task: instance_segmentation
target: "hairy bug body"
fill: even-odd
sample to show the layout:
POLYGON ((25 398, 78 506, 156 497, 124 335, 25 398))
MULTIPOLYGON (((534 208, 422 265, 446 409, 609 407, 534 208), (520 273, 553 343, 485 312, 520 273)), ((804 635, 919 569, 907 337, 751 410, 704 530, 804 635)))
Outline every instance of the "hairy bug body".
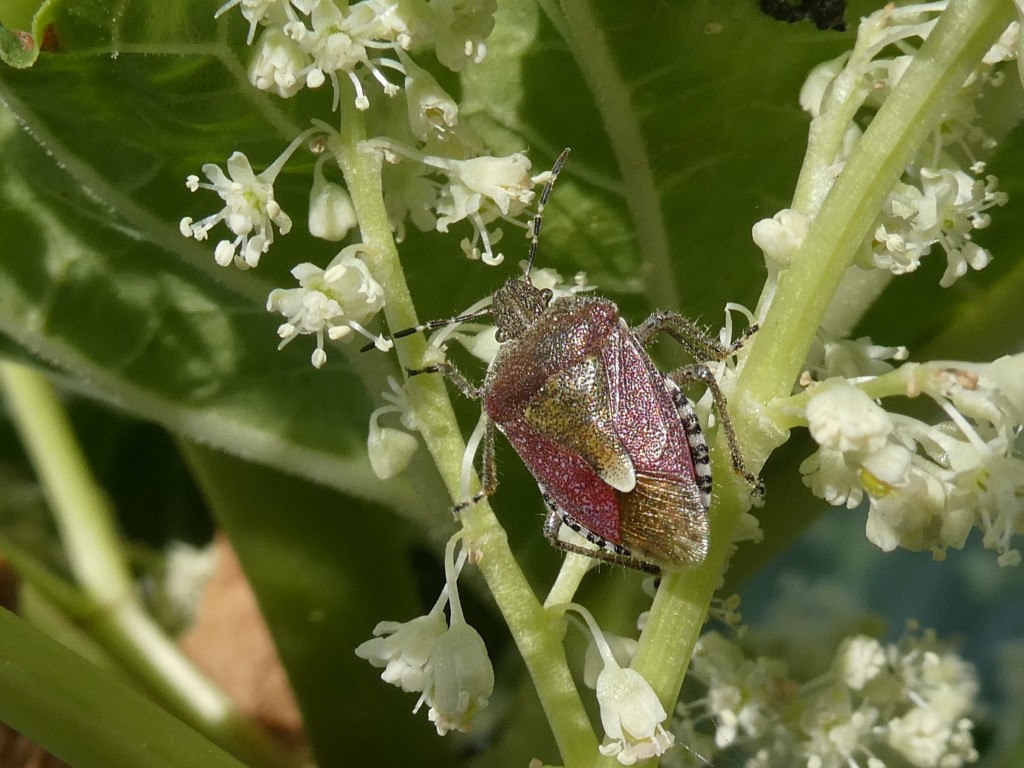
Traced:
POLYGON ((396 333, 395 337, 489 314, 495 317, 499 350, 481 387, 474 385, 447 362, 408 373, 441 372, 468 397, 481 400, 488 420, 483 445, 483 490, 460 508, 496 491, 497 484, 494 455, 494 428, 505 435, 540 485, 549 513, 543 529, 554 546, 651 572, 699 564, 707 555, 712 478, 706 443, 695 413, 680 386, 698 380, 710 388, 730 443, 733 467, 761 494, 760 480, 746 471, 725 408, 725 400, 709 367, 697 364, 664 375, 655 366, 644 346, 660 331, 674 337, 695 359, 722 359, 736 352, 745 336, 732 346, 722 346, 676 312, 657 312, 637 328, 629 328, 613 302, 602 298, 570 296, 554 299, 551 291, 531 285, 528 274, 537 249, 543 208, 568 149, 559 157, 539 201, 525 276, 508 280, 494 295, 489 309, 448 321, 437 321, 396 333), (575 545, 558 538, 563 524, 583 535, 596 549, 575 545))

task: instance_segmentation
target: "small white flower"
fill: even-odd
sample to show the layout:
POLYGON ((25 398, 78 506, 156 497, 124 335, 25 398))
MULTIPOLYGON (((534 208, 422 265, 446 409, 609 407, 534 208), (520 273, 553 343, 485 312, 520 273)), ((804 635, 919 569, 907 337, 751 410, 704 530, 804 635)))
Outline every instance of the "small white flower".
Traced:
POLYGON ((377 477, 382 480, 390 479, 405 470, 419 446, 416 437, 407 432, 391 427, 381 427, 375 417, 379 416, 382 409, 377 409, 371 417, 367 448, 371 467, 377 477))
MULTIPOLYGON (((592 638, 592 646, 596 651, 603 665, 593 684, 600 709, 600 714, 606 737, 612 741, 600 747, 601 753, 608 756, 614 755, 620 764, 628 765, 664 754, 674 744, 674 736, 664 728, 663 723, 668 719, 668 715, 653 689, 643 676, 634 669, 621 667, 606 636, 600 629, 590 612, 578 604, 568 602, 562 609, 576 611, 584 619, 592 638)), ((620 653, 625 653, 636 644, 625 638, 619 638, 614 641, 620 653)), ((593 677, 593 664, 586 677, 593 677)))
POLYGON ((470 220, 475 230, 475 238, 467 245, 469 253, 475 252, 478 237, 482 244, 480 257, 487 265, 497 265, 503 260, 502 254, 493 254, 492 246, 500 236, 500 231, 489 231, 487 225, 497 218, 513 218, 521 214, 534 198, 534 180, 529 176, 530 162, 521 152, 505 157, 479 157, 463 160, 435 157, 424 157, 424 163, 447 171, 450 183, 444 187, 436 205, 438 216, 436 226, 438 231, 447 232, 450 224, 466 219, 470 220))
POLYGON ((302 42, 303 48, 312 58, 312 63, 305 74, 306 85, 311 88, 318 87, 330 79, 334 88, 334 107, 339 102, 339 74, 346 75, 356 92, 355 105, 362 110, 369 108, 369 100, 364 91, 357 71, 368 71, 388 96, 394 96, 400 89, 384 75, 381 66, 404 73, 402 65, 398 60, 382 58, 375 55, 381 50, 396 50, 403 46, 399 39, 404 39, 405 24, 394 11, 398 6, 389 6, 378 0, 365 0, 352 6, 344 13, 332 2, 320 2, 311 10, 311 29, 302 42))
POLYGON ((536 177, 529 177, 530 161, 523 153, 515 153, 506 157, 485 156, 466 159, 428 155, 386 139, 374 139, 366 144, 382 150, 389 165, 398 163, 401 158, 408 158, 448 177, 448 183, 443 185, 423 178, 421 170, 404 173, 403 180, 408 182, 407 191, 385 197, 392 224, 401 237, 401 220, 407 212, 419 228, 426 229, 432 226, 438 231, 446 233, 451 224, 468 219, 474 228, 474 238, 463 240, 462 250, 471 258, 479 258, 489 265, 500 264, 504 256, 494 253, 492 246, 501 238, 501 229, 489 229, 489 224, 500 218, 513 223, 532 202, 535 195, 533 188, 546 174, 536 177))
POLYGON ((840 648, 836 656, 839 663, 839 674, 844 683, 851 689, 860 690, 870 681, 876 677, 885 669, 887 660, 885 653, 880 643, 876 639, 861 635, 847 639, 840 648))
POLYGON ((437 641, 430 658, 430 682, 424 689, 421 701, 429 705, 428 718, 434 723, 439 735, 444 735, 451 730, 467 731, 475 714, 486 706, 494 684, 493 669, 488 657, 486 648, 479 633, 453 612, 452 626, 437 641))
POLYGON ((493 669, 481 637, 464 619, 457 583, 459 572, 468 555, 464 545, 457 564, 454 557, 454 548, 464 535, 461 531, 450 537, 445 550, 446 589, 450 600, 450 628, 439 639, 431 654, 428 670, 429 674, 420 699, 413 711, 417 711, 425 702, 429 708, 428 716, 440 736, 451 730, 467 731, 475 714, 486 706, 493 690, 494 678, 493 669))
POLYGON ((943 545, 939 537, 946 496, 942 484, 931 474, 915 467, 910 471, 906 480, 899 488, 887 489, 882 495, 872 498, 866 526, 866 537, 883 551, 891 551, 898 546, 915 551, 942 549, 943 545))
POLYGON ((822 378, 838 377, 849 378, 880 375, 894 369, 888 360, 905 361, 909 355, 907 348, 902 346, 888 347, 874 344, 869 336, 856 339, 824 339, 822 343, 824 361, 819 372, 822 378))
POLYGON ((205 588, 215 571, 218 561, 218 550, 214 543, 204 547, 196 547, 182 541, 172 541, 167 547, 162 589, 157 597, 157 609, 167 613, 160 618, 176 626, 184 627, 191 624, 199 608, 205 588))
POLYGON ((426 669, 432 653, 439 639, 448 629, 443 610, 436 610, 406 622, 383 621, 377 624, 373 632, 374 638, 363 643, 356 648, 355 653, 375 666, 384 668, 381 678, 386 682, 399 687, 408 692, 422 692, 426 683, 426 669))
POLYGON ((261 35, 248 68, 249 83, 258 89, 275 94, 282 98, 291 98, 305 86, 304 74, 310 65, 311 60, 296 40, 284 32, 280 27, 273 26, 266 29, 261 35))
POLYGON ((809 228, 810 220, 804 213, 791 209, 782 209, 770 219, 763 219, 754 224, 752 230, 752 238, 757 246, 761 248, 767 261, 777 268, 788 266, 801 246, 809 228))
POLYGON ((285 235, 291 230, 291 220, 274 199, 273 182, 296 145, 297 140, 270 166, 258 175, 254 173, 247 157, 241 152, 232 153, 227 162, 227 176, 216 164, 204 164, 203 171, 210 183, 200 182, 197 176, 187 178, 187 187, 194 192, 201 188, 214 191, 227 203, 222 210, 195 223, 189 218, 183 219, 180 227, 182 234, 200 240, 205 240, 210 229, 222 220, 237 237, 232 241, 221 241, 216 248, 216 262, 224 267, 234 262, 239 268, 246 269, 257 266, 260 258, 270 247, 274 239, 273 224, 285 235))
POLYGON ((799 101, 801 108, 813 117, 820 115, 824 101, 832 86, 833 81, 844 69, 850 57, 850 53, 845 53, 835 59, 827 61, 815 66, 808 75, 800 90, 799 101))
POLYGON ((462 219, 470 212, 479 211, 485 197, 494 203, 502 215, 517 215, 534 200, 533 181, 529 175, 530 161, 522 152, 505 157, 482 156, 463 160, 435 157, 424 158, 426 163, 445 170, 448 174, 453 187, 459 187, 462 191, 452 194, 466 200, 465 207, 454 220, 462 219))
POLYGON ((275 289, 268 295, 267 310, 285 315, 286 321, 278 329, 282 347, 301 334, 316 335, 317 345, 312 360, 315 367, 321 367, 326 360, 324 348, 325 335, 332 340, 348 339, 354 330, 377 343, 380 339, 367 332, 362 324, 374 316, 384 305, 383 291, 370 274, 366 264, 354 255, 366 249, 362 244, 356 244, 342 249, 325 271, 308 262, 298 265, 290 271, 301 287, 293 289, 275 289))
POLYGON ((958 765, 963 765, 963 761, 953 762, 944 759, 948 754, 949 743, 953 734, 953 725, 928 708, 914 707, 904 716, 894 718, 887 723, 888 742, 895 750, 903 755, 911 764, 920 768, 951 768, 958 765))
POLYGON ((215 11, 214 17, 218 18, 233 7, 240 7, 242 15, 250 24, 247 43, 251 45, 256 30, 261 23, 269 23, 287 17, 291 10, 287 2, 283 3, 279 0, 228 0, 215 11))
POLYGON ((390 404, 377 409, 371 414, 368 441, 368 452, 372 470, 382 480, 395 476, 405 469, 418 447, 418 442, 415 437, 407 432, 388 427, 380 427, 379 418, 386 413, 398 413, 405 429, 413 430, 417 428, 416 414, 411 405, 404 389, 394 378, 389 376, 388 381, 391 391, 382 393, 382 397, 390 404))
MULTIPOLYGON (((879 713, 875 707, 865 704, 852 710, 850 702, 829 690, 807 702, 806 714, 800 723, 807 739, 801 744, 801 752, 806 756, 808 768, 845 768, 858 765, 853 756, 866 752, 871 755, 867 745, 871 743, 879 713)), ((868 766, 872 765, 869 759, 868 766)))
POLYGON ((813 494, 834 506, 845 506, 850 509, 857 507, 863 499, 863 488, 860 482, 857 470, 848 465, 842 452, 826 448, 821 448, 801 463, 799 469, 805 485, 810 488, 813 494))
POLYGON ((452 136, 452 132, 458 123, 458 108, 455 101, 437 82, 430 73, 416 65, 404 52, 399 51, 399 56, 406 73, 405 85, 409 126, 416 137, 423 142, 434 140, 442 141, 452 136))
POLYGON ((603 755, 615 755, 620 764, 627 765, 661 755, 673 745, 674 737, 661 725, 668 717, 660 701, 648 682, 635 670, 621 667, 612 659, 606 663, 596 682, 596 693, 605 734, 613 742, 599 747, 603 755))
POLYGON ((431 15, 430 26, 434 36, 437 57, 441 64, 454 71, 460 71, 468 62, 479 63, 486 54, 485 40, 490 34, 494 25, 494 15, 497 9, 497 0, 428 0, 431 15))
POLYGON ((812 392, 805 412, 811 436, 824 447, 842 451, 878 451, 885 445, 893 428, 893 421, 886 412, 862 391, 843 380, 831 380, 818 385, 812 392))

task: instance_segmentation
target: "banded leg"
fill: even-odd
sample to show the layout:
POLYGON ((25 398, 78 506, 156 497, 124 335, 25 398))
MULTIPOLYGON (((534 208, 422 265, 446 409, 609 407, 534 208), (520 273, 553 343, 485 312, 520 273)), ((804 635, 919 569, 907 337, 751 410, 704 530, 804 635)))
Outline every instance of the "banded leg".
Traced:
POLYGON ((453 365, 447 362, 444 362, 418 369, 406 369, 407 375, 411 377, 423 374, 440 373, 459 390, 462 394, 471 399, 476 400, 482 399, 484 392, 483 387, 474 384, 467 378, 453 365))
MULTIPOLYGON (((468 499, 460 502, 453 507, 453 514, 458 514, 463 510, 495 492, 498 484, 495 456, 495 429, 492 421, 487 419, 483 438, 481 472, 482 478, 482 489, 468 499)), ((419 369, 407 369, 407 373, 410 377, 422 374, 440 373, 467 397, 474 400, 480 400, 484 395, 484 388, 474 384, 468 379, 453 365, 446 362, 419 369)))
MULTIPOLYGON (((710 508, 713 485, 712 472, 708 446, 700 423, 695 410, 692 404, 680 387, 678 385, 671 387, 673 400, 677 413, 684 428, 691 460, 694 468, 695 475, 694 479, 699 490, 706 508, 710 508)), ((676 383, 670 379, 672 385, 676 383)))
POLYGON ((728 346, 724 345, 709 335, 694 322, 674 311, 660 311, 653 314, 642 323, 631 330, 636 339, 645 347, 657 333, 666 333, 682 345, 693 358, 699 360, 723 360, 736 353, 757 329, 757 325, 750 326, 738 339, 728 346))
POLYGON ((726 399, 719 386, 716 377, 709 367, 703 364, 696 364, 681 368, 667 375, 668 379, 681 387, 693 382, 702 382, 710 391, 729 445, 733 470, 750 485, 753 495, 759 499, 765 496, 764 484, 761 478, 747 471, 728 412, 726 399))
POLYGON ((544 524, 544 534, 549 543, 557 549, 583 555, 600 561, 631 568, 644 572, 658 575, 662 572, 658 566, 637 558, 626 548, 608 541, 598 536, 557 507, 545 491, 543 495, 549 511, 544 524), (565 525, 592 543, 596 548, 588 548, 562 540, 558 535, 561 525, 565 525))

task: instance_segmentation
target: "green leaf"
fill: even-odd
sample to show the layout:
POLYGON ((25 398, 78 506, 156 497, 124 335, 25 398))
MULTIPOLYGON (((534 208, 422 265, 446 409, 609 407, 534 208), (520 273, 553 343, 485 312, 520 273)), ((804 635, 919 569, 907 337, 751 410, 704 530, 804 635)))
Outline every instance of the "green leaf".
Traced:
MULTIPOLYGON (((141 25, 141 4, 133 4, 122 28, 111 31, 87 5, 53 20, 66 34, 63 53, 44 55, 29 71, 0 70, 0 95, 10 108, 0 130, 0 151, 5 159, 0 175, 0 228, 9 234, 0 264, 0 330, 63 372, 73 386, 203 442, 414 513, 412 488, 403 478, 384 485, 372 475, 364 452, 371 393, 381 390, 390 364, 383 356, 363 355, 357 368, 346 358, 354 349, 337 350, 322 371, 311 368, 307 338, 277 352, 274 318, 263 307, 270 288, 294 283, 287 270, 303 258, 327 263, 335 250, 300 235, 287 242, 283 259, 254 274, 216 267, 207 249, 177 233, 177 218, 212 202, 192 200, 182 181, 205 160, 223 160, 233 146, 264 147, 263 157, 283 146, 277 130, 288 121, 282 114, 258 116, 266 104, 254 104, 230 49, 217 41, 206 9, 154 15, 141 25), (132 35, 152 35, 154 41, 144 56, 132 35)), ((285 178, 280 194, 286 205, 299 205, 300 191, 285 178)))
POLYGON ((66 762, 79 768, 108 768, 112 766, 146 766, 150 768, 239 768, 242 764, 115 677, 91 664, 7 611, 0 608, 0 687, 5 693, 0 699, 0 719, 40 744, 66 762))

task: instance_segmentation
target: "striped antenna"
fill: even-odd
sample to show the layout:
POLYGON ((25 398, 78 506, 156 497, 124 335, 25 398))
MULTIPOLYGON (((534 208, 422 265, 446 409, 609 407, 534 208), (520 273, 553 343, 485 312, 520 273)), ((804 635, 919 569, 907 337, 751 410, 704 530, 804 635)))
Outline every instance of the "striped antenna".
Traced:
MULTIPOLYGON (((490 314, 490 307, 478 311, 455 317, 430 321, 419 325, 403 329, 396 332, 386 338, 395 339, 405 337, 417 333, 435 329, 454 324, 470 321, 490 314)), ((365 352, 375 348, 375 342, 371 342, 360 348, 359 352, 365 352)))
POLYGON ((559 174, 570 153, 570 148, 565 148, 557 158, 550 172, 550 176, 541 193, 533 220, 533 230, 529 247, 527 263, 523 277, 529 282, 529 275, 538 249, 539 239, 542 223, 542 215, 550 193, 559 174))

